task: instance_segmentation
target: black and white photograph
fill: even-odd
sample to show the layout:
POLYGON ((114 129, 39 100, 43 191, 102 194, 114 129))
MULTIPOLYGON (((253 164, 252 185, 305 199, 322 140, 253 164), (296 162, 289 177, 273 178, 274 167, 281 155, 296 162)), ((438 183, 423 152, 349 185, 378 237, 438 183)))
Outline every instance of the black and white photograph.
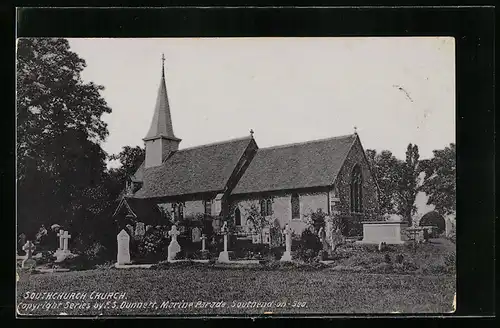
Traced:
POLYGON ((455 39, 451 37, 352 37, 270 38, 18 38, 16 47, 17 137, 17 316, 216 315, 398 313, 453 313, 456 300, 456 252, 455 39))

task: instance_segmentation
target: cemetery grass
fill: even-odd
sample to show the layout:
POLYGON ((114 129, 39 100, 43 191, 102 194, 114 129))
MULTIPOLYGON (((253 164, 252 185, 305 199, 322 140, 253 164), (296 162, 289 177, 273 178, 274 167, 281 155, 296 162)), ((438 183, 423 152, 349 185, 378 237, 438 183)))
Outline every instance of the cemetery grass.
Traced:
POLYGON ((47 302, 40 300, 26 300, 22 298, 26 293, 61 292, 75 293, 80 292, 87 293, 85 299, 68 301, 52 301, 52 303, 64 302, 60 310, 39 309, 32 311, 18 311, 22 314, 56 315, 63 311, 69 315, 185 315, 262 314, 266 311, 271 311, 276 314, 285 313, 387 313, 395 312, 406 313, 444 313, 452 311, 452 304, 455 291, 455 275, 434 275, 374 274, 367 273, 335 272, 328 268, 317 270, 275 270, 209 268, 202 265, 180 266, 172 265, 158 270, 144 269, 132 269, 122 270, 116 269, 77 271, 64 273, 40 274, 21 273, 17 291, 18 303, 41 304, 47 302), (163 301, 210 302, 226 302, 225 308, 199 308, 175 309, 161 308, 163 301), (125 293, 126 300, 111 300, 107 309, 93 309, 94 304, 108 302, 89 299, 92 292, 114 292, 125 293), (240 302, 254 301, 259 302, 287 302, 287 307, 242 308, 232 307, 233 301, 240 302), (119 308, 137 302, 152 302, 157 301, 156 307, 151 305, 146 309, 136 309, 119 308), (77 304, 88 303, 89 309, 69 309, 65 302, 77 304), (305 307, 293 307, 294 302, 305 307))

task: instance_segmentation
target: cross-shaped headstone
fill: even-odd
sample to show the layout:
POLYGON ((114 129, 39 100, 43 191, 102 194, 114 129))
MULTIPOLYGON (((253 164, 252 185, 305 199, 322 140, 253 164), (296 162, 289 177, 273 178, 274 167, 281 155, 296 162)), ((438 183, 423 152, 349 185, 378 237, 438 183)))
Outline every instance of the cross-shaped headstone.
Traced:
POLYGON ((180 233, 177 229, 176 225, 173 225, 171 228, 171 229, 168 233, 171 238, 176 241, 177 239, 177 237, 180 233))
POLYGON ((62 250, 63 250, 63 240, 64 230, 62 229, 60 229, 57 235, 59 238, 59 248, 57 249, 62 250))
POLYGON ((228 230, 227 232, 228 228, 227 230, 227 221, 225 221, 224 224, 223 224, 221 229, 222 233, 227 234, 228 230))
POLYGON ((291 240, 292 230, 288 224, 286 224, 284 229, 283 233, 285 236, 285 251, 281 259, 281 261, 291 261, 291 240))
POLYGON ((35 249, 35 246, 31 241, 27 241, 25 245, 24 244, 23 249, 26 253, 26 257, 27 259, 31 259, 32 257, 32 255, 35 249))
POLYGON ((69 235, 68 231, 64 231, 64 233, 62 237, 63 239, 63 251, 67 251, 69 250, 68 247, 68 242, 71 237, 71 235, 69 235))

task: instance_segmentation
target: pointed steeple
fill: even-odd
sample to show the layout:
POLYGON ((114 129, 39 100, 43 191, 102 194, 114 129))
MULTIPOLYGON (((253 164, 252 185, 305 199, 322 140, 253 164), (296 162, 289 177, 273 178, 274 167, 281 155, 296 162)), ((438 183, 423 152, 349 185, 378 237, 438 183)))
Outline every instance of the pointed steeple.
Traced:
POLYGON ((145 166, 147 168, 162 165, 164 159, 168 157, 171 152, 178 150, 181 140, 174 135, 169 104, 166 87, 164 69, 164 57, 162 54, 162 74, 152 121, 148 133, 144 139, 146 151, 145 166))
POLYGON ((162 53, 162 70, 161 79, 159 87, 158 92, 155 108, 152 121, 150 127, 149 131, 144 139, 145 141, 162 137, 168 139, 181 141, 174 134, 172 123, 170 110, 166 86, 164 68, 164 64, 165 58, 162 53))

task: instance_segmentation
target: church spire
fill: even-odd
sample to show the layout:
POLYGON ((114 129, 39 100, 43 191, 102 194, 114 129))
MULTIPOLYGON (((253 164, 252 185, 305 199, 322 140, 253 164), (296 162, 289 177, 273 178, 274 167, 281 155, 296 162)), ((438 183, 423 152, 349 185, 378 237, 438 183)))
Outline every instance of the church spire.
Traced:
POLYGON ((158 92, 155 108, 152 121, 150 127, 149 131, 144 139, 145 141, 149 140, 163 137, 164 138, 181 141, 177 138, 176 138, 174 134, 173 129, 170 110, 165 81, 164 64, 165 58, 162 53, 162 70, 161 79, 159 87, 158 92))
POLYGON ((154 112, 149 131, 144 139, 146 152, 145 161, 145 167, 147 168, 162 165, 163 161, 173 152, 178 150, 181 140, 174 135, 169 104, 166 87, 164 69, 164 64, 165 58, 162 53, 162 73, 154 112))

